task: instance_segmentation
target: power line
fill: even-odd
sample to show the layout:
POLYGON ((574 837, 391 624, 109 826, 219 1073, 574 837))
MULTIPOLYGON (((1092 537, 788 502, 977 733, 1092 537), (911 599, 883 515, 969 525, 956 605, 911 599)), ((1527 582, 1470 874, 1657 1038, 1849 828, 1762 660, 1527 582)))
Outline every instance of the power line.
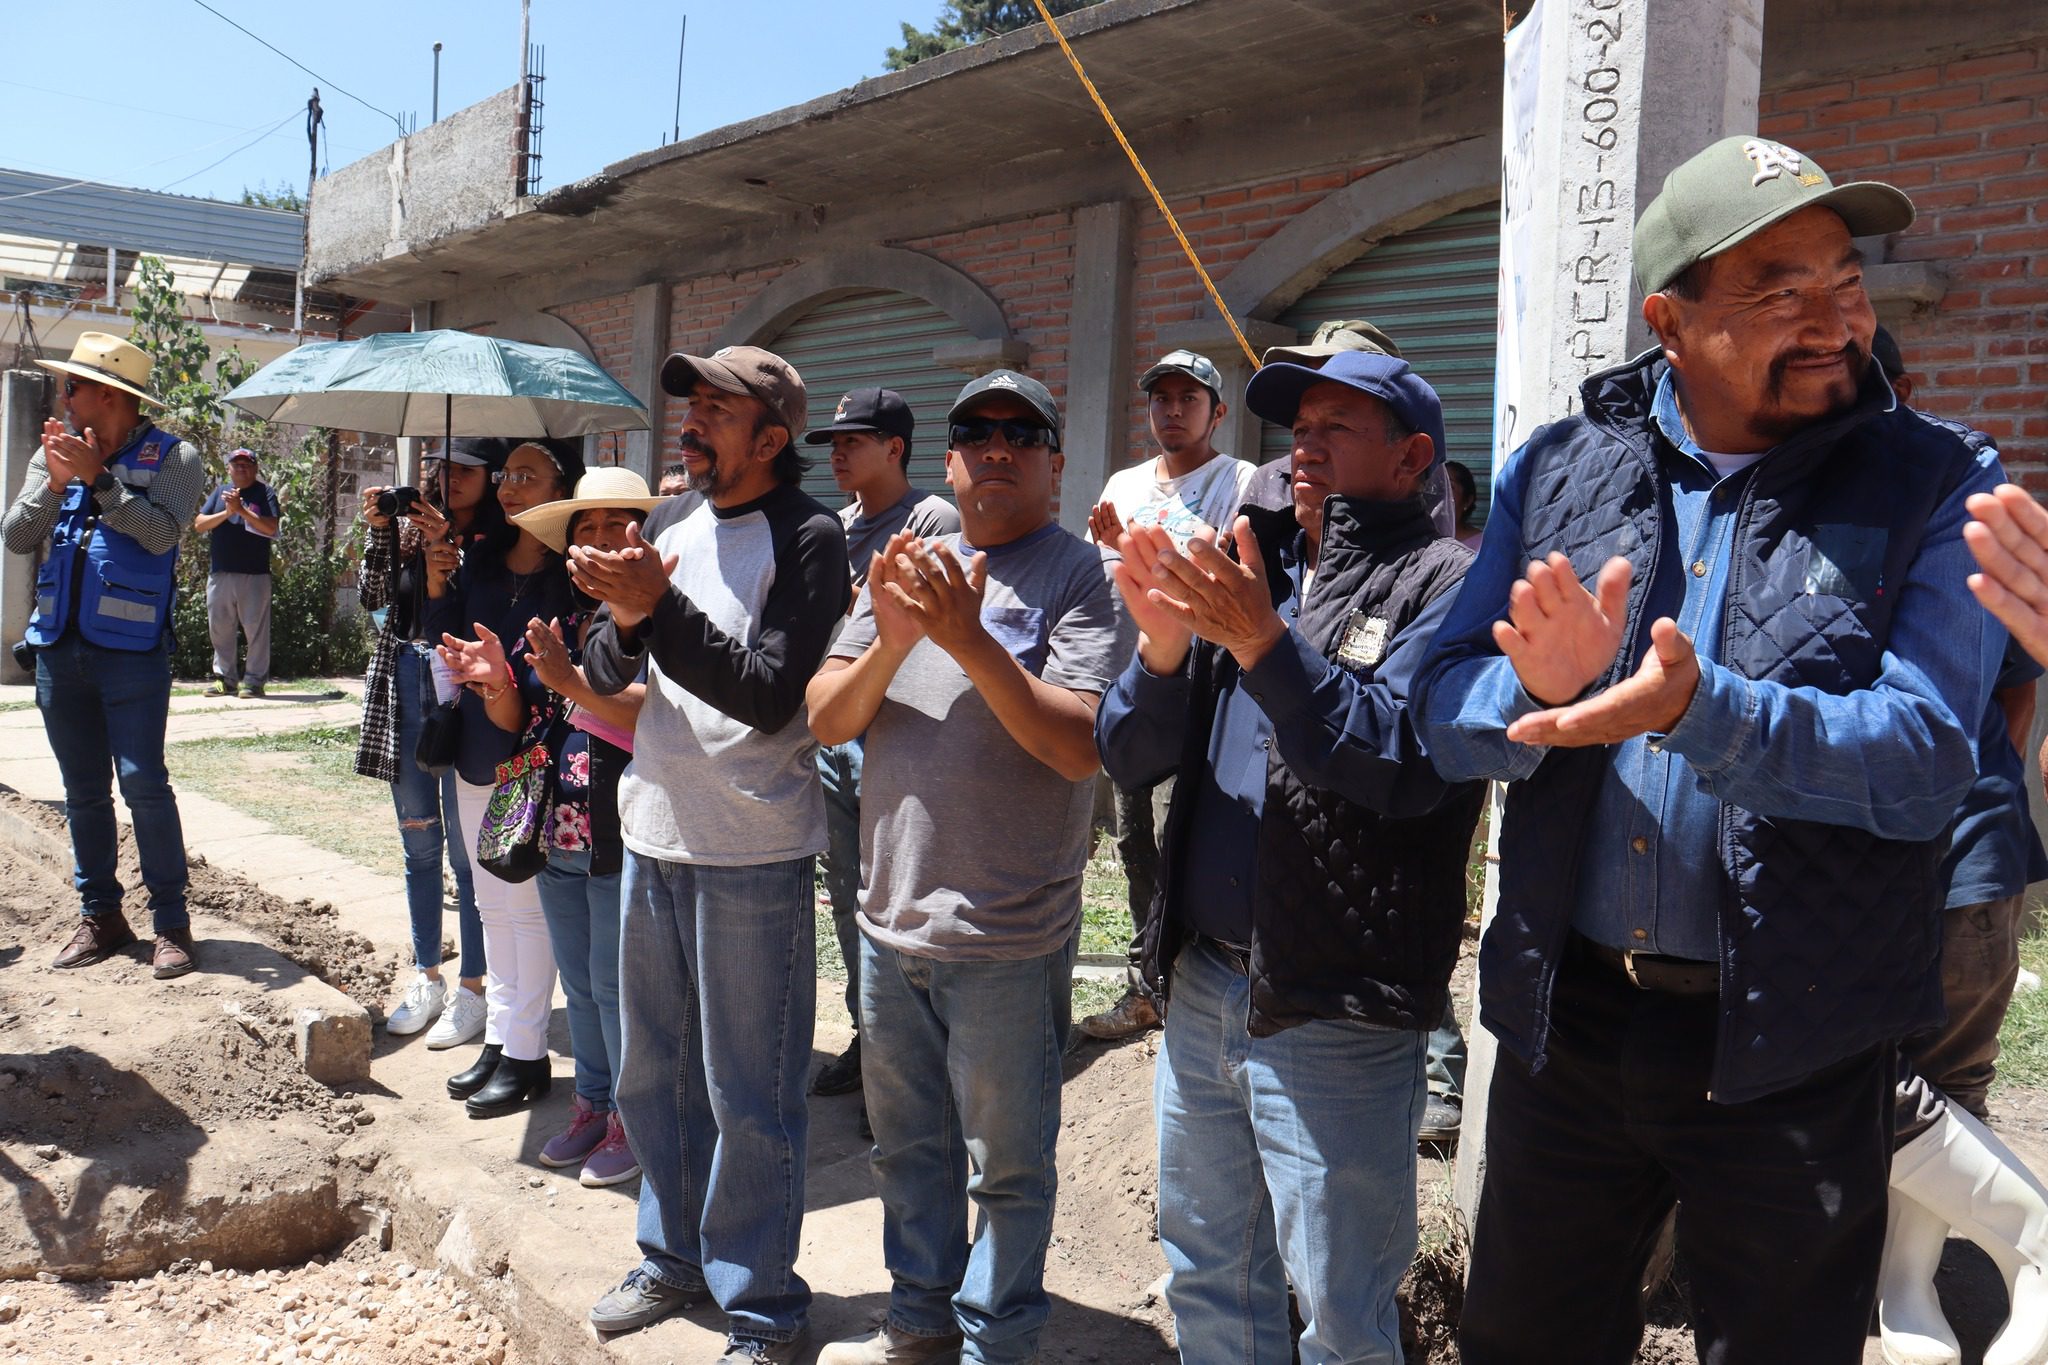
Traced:
POLYGON ((209 171, 247 150, 277 132, 288 121, 300 111, 294 110, 253 139, 206 166, 199 169, 161 187, 161 191, 168 191, 174 186, 185 182, 209 171))
MULTIPOLYGON (((89 178, 72 180, 34 190, 0 196, 0 204, 86 186, 91 186, 117 193, 132 194, 150 194, 158 192, 143 188, 117 185, 89 178)), ((207 150, 233 138, 256 131, 253 127, 238 129, 221 137, 195 147, 185 148, 122 173, 123 178, 136 174, 198 151, 207 150)), ((294 108, 262 134, 266 137, 285 121, 301 113, 300 109, 294 108)))
POLYGON ((238 134, 247 130, 233 124, 190 115, 129 104, 71 91, 39 86, 7 79, 0 79, 0 86, 7 86, 45 95, 56 96, 149 115, 158 118, 165 118, 228 129, 238 134))
POLYGON ((392 120, 403 137, 404 125, 397 117, 340 87, 329 79, 316 72, 271 43, 257 35, 203 0, 192 0, 199 6, 289 62, 302 71, 374 112, 392 120))

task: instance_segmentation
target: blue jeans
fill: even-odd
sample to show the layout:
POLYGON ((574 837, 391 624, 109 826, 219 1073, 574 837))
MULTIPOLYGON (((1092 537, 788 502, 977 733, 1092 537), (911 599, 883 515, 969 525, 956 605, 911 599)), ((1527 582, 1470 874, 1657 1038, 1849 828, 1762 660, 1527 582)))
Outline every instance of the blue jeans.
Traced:
POLYGON ((621 943, 622 1058, 616 1089, 617 1106, 643 1170, 636 1231, 646 1273, 677 1287, 706 1284, 736 1333, 778 1342, 792 1339, 804 1329, 812 1291, 795 1270, 804 1210, 807 1129, 806 1080, 816 1016, 814 862, 810 857, 756 866, 711 866, 650 859, 627 850, 623 875, 621 943))
POLYGON ((611 1110, 620 1054, 620 938, 622 873, 590 876, 591 852, 550 849, 547 867, 538 876, 538 891, 566 1001, 577 1093, 598 1110, 611 1110))
POLYGON ((1448 996, 1440 1025, 1427 1036, 1426 1073, 1430 1093, 1461 1104, 1464 1086, 1468 1053, 1467 1044, 1456 1016, 1453 1002, 1448 996))
POLYGON ((904 1334, 927 1337, 964 1333, 963 1362, 1031 1361, 1050 1307, 1042 1282, 1058 1183, 1054 1157, 1061 1116, 1061 1058, 1068 1035, 1075 939, 1053 954, 1017 961, 937 961, 885 949, 863 935, 861 979, 865 1096, 877 1143, 871 1159, 885 1213, 884 1254, 892 1279, 889 1319, 904 1334), (979 1214, 979 1232, 970 1246, 966 1236, 969 1199, 979 1214))
POLYGON ((436 704, 430 667, 425 657, 408 645, 400 647, 396 668, 399 737, 398 778, 391 787, 404 850, 405 882, 416 965, 423 970, 437 968, 442 961, 443 846, 458 890, 459 977, 466 979, 484 977, 487 968, 481 923, 475 902, 472 873, 456 803, 456 776, 452 770, 438 778, 421 771, 413 760, 426 715, 436 704))
POLYGON ((1167 1289, 1185 1365, 1283 1365, 1291 1359, 1287 1290, 1291 1281, 1306 1326, 1298 1345, 1301 1365, 1402 1361, 1395 1291, 1416 1247, 1416 1143, 1425 1097, 1423 1032, 1319 1020, 1261 1039, 1246 1034, 1249 980, 1199 941, 1184 950, 1175 965, 1154 1089, 1160 1156, 1160 1241, 1171 1271, 1167 1289))
POLYGON ((860 1028, 860 981, 862 936, 857 923, 858 897, 862 882, 860 834, 860 785, 864 752, 862 739, 858 737, 843 744, 820 747, 818 761, 825 801, 828 844, 823 876, 831 902, 835 933, 846 972, 845 1004, 857 1034, 860 1028))
POLYGON ((155 932, 182 931, 190 926, 186 905, 188 873, 181 823, 164 756, 171 677, 167 642, 142 652, 108 649, 85 642, 73 628, 50 647, 36 650, 36 699, 64 785, 67 817, 74 855, 74 881, 84 915, 120 914, 124 891, 117 874, 118 834, 112 792, 115 777, 129 811, 155 932))

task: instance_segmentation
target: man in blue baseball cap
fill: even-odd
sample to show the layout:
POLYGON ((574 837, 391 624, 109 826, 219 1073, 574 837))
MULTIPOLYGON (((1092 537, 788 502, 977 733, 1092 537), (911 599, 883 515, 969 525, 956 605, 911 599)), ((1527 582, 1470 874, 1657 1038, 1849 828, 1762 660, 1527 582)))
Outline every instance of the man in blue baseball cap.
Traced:
POLYGON ((1217 543, 1202 535, 1178 544, 1162 526, 1132 525, 1119 538, 1117 581, 1141 634, 1137 656, 1101 701, 1096 732, 1106 771, 1120 787, 1175 781, 1161 842, 1159 889, 1144 928, 1141 976, 1165 1020, 1155 1089, 1160 1148, 1159 1230, 1183 1360, 1289 1359, 1289 1283, 1305 1322, 1301 1360, 1401 1360, 1395 1290, 1415 1250, 1415 1143, 1426 1100, 1425 1039, 1443 1016, 1464 914, 1464 866, 1482 795, 1478 783, 1446 784, 1419 746, 1407 703, 1409 681, 1461 581, 1472 552, 1437 532, 1419 489, 1443 447, 1437 394, 1397 356, 1350 350, 1313 367, 1285 361, 1260 368, 1245 393, 1251 411, 1292 431, 1291 507, 1245 507, 1217 543))

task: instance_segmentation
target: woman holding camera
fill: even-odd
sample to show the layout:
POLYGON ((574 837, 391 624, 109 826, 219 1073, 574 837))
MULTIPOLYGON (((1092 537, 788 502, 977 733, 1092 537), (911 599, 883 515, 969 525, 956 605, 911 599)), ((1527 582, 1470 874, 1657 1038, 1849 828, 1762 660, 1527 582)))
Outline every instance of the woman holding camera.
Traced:
POLYGON ((441 705, 434 677, 436 662, 424 616, 430 564, 452 570, 462 546, 505 535, 506 524, 490 477, 503 462, 503 444, 459 440, 444 458, 422 463, 425 490, 373 487, 362 490, 361 519, 369 531, 358 591, 362 605, 378 622, 365 681, 363 715, 355 771, 390 784, 404 851, 404 876, 417 972, 403 1000, 386 1019, 387 1033, 407 1036, 433 1025, 425 1043, 431 1049, 451 1048, 476 1036, 484 1027, 485 948, 451 770, 437 775, 421 769, 414 761, 422 731, 441 705), (444 846, 457 887, 460 985, 451 995, 441 973, 444 846))
MULTIPOLYGON (((546 1093, 549 1083, 546 1034, 556 967, 537 882, 507 882, 480 868, 474 882, 488 961, 484 1047, 475 1064, 448 1080, 449 1095, 466 1100, 469 1115, 480 1118, 510 1112, 546 1093)), ((531 619, 552 620, 570 613, 574 604, 562 556, 528 532, 508 523, 499 534, 466 551, 459 569, 428 571, 426 623, 438 642, 517 637, 531 619)), ((509 755, 508 742, 489 718, 487 704, 513 688, 509 673, 487 682, 471 681, 463 690, 455 764, 457 801, 463 826, 473 841, 495 785, 497 764, 509 755)), ((499 506, 508 518, 566 496, 584 471, 579 446, 566 440, 508 442, 502 468, 495 474, 499 506)), ((443 659, 452 666, 460 656, 444 647, 443 659)))

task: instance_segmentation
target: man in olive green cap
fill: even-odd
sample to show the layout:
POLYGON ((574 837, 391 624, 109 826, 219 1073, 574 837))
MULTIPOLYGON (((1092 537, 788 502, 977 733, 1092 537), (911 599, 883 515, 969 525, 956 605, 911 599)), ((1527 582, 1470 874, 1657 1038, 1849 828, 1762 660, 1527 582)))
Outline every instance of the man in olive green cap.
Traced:
POLYGON ((1582 385, 1583 411, 1544 427, 1499 470, 1486 538, 1416 682, 1424 745, 1445 778, 1506 780, 1499 908, 1480 948, 1480 1016, 1502 1046, 1489 1098, 1487 1179, 1477 1214, 1460 1343, 1466 1363, 1632 1360, 1642 1331, 1638 1276, 1675 1200, 1700 1358, 1729 1362, 1860 1361, 1885 1244, 1895 1046, 1942 1017, 1937 955, 1945 833, 1975 774, 1972 741, 2005 641, 1965 589, 1964 501, 1999 477, 1956 431, 1899 406, 1870 358, 1875 322, 1854 237, 1901 231, 1914 216, 1907 196, 1882 183, 1835 184, 1809 156, 1769 139, 1733 137, 1675 169, 1636 225, 1633 261, 1655 347, 1582 385))

